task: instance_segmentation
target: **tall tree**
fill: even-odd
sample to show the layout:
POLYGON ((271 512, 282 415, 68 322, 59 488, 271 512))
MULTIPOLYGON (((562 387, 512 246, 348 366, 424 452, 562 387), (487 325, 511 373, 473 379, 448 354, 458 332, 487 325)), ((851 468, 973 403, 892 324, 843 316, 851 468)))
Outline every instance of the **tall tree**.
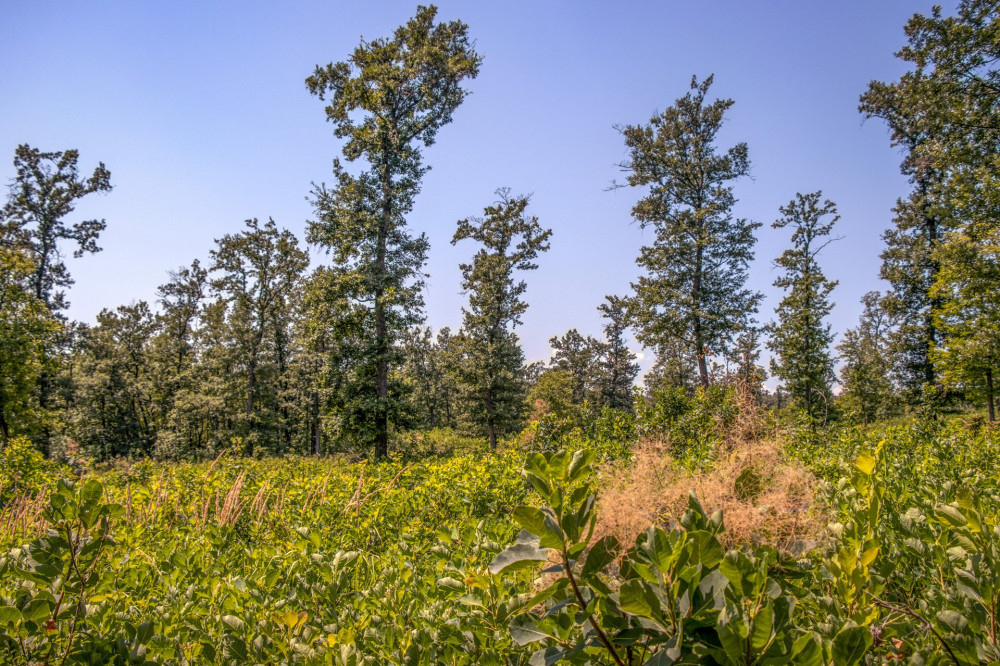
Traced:
POLYGON ((932 357, 941 368, 945 385, 962 391, 970 398, 979 397, 987 405, 990 422, 996 421, 995 382, 1000 365, 1000 300, 996 292, 1000 279, 1000 235, 975 236, 981 225, 973 225, 963 232, 953 232, 941 250, 941 271, 932 294, 941 298, 942 306, 936 311, 937 323, 944 333, 943 340, 933 351, 932 357))
POLYGON ((134 305, 118 307, 115 311, 105 309, 97 315, 97 325, 82 329, 78 352, 75 356, 76 390, 71 413, 72 435, 87 452, 100 460, 124 456, 148 456, 153 453, 157 435, 150 368, 149 345, 156 327, 155 319, 147 303, 140 301, 134 305))
POLYGON ((749 395, 758 401, 762 396, 762 386, 767 377, 767 373, 764 367, 759 364, 761 353, 761 339, 762 329, 756 326, 750 326, 739 334, 735 341, 731 356, 736 365, 735 376, 736 380, 749 395))
POLYGON ((720 153, 714 142, 733 100, 721 99, 707 104, 706 97, 713 80, 711 75, 700 83, 693 77, 690 91, 664 112, 652 117, 648 125, 628 126, 622 130, 630 158, 621 165, 628 174, 628 185, 648 188, 648 194, 635 205, 632 214, 642 227, 653 226, 656 236, 654 245, 643 247, 636 262, 647 272, 632 285, 635 293, 629 300, 629 309, 637 328, 637 339, 648 347, 663 348, 670 340, 680 340, 696 355, 701 386, 710 384, 707 356, 723 352, 756 311, 762 295, 746 288, 749 262, 754 258, 755 230, 761 224, 732 217, 734 202, 732 183, 750 172, 747 144, 740 143, 720 153))
POLYGON ((0 379, 0 441, 5 442, 9 437, 22 434, 32 434, 40 419, 33 398, 38 378, 43 370, 45 347, 58 329, 58 325, 42 302, 35 297, 29 285, 34 267, 29 257, 14 249, 0 247, 0 379))
MULTIPOLYGON (((915 14, 905 26, 908 43, 895 54, 913 68, 891 83, 873 81, 861 99, 861 112, 887 121, 894 144, 904 148, 903 172, 910 176, 915 188, 909 198, 897 205, 895 228, 887 232, 882 275, 893 285, 885 304, 899 321, 893 344, 903 355, 902 380, 912 400, 923 393, 922 387, 937 383, 936 349, 949 345, 940 328, 940 311, 954 309, 945 301, 962 287, 936 284, 942 280, 941 263, 950 243, 972 243, 958 253, 963 255, 983 240, 999 235, 1000 183, 1000 125, 996 111, 1000 104, 1000 48, 997 36, 1000 25, 1000 8, 994 0, 962 0, 953 16, 944 16, 940 7, 934 7, 930 15, 915 14)), ((989 292, 995 293, 995 286, 985 285, 989 292)))
POLYGON ((326 117, 335 125, 335 136, 346 140, 342 153, 348 161, 363 159, 368 165, 356 175, 348 173, 338 159, 334 161, 335 188, 314 187, 313 198, 318 220, 310 223, 309 240, 331 251, 339 270, 348 277, 354 302, 363 303, 370 316, 371 342, 363 352, 371 361, 372 376, 364 378, 372 393, 371 432, 358 434, 375 446, 376 456, 387 455, 390 414, 395 410, 389 392, 389 370, 400 362, 395 344, 399 336, 422 319, 421 270, 425 262, 428 245, 425 235, 412 236, 404 218, 411 210, 425 172, 420 147, 432 145, 440 128, 450 122, 454 111, 468 94, 461 82, 477 75, 481 57, 473 50, 464 22, 435 23, 436 7, 419 6, 415 17, 396 30, 392 37, 362 43, 347 60, 318 68, 306 81, 309 90, 323 101, 329 95, 326 117))
POLYGON ((537 218, 526 214, 527 196, 511 196, 508 189, 502 188, 496 192, 500 200, 484 209, 484 217, 459 220, 452 244, 469 238, 482 245, 470 264, 461 264, 462 288, 469 293, 469 304, 463 310, 460 381, 473 424, 486 432, 492 449, 496 449, 497 436, 519 423, 524 407, 527 387, 523 371, 523 352, 513 331, 529 305, 523 299, 527 283, 515 280, 515 271, 535 270, 537 255, 548 250, 551 231, 542 228, 537 218))
POLYGON ((818 191, 810 194, 799 194, 786 206, 779 208, 783 217, 773 223, 773 228, 793 227, 792 244, 774 263, 785 273, 774 281, 774 285, 786 292, 776 309, 777 321, 767 326, 770 337, 768 347, 774 354, 771 361, 772 373, 784 382, 785 388, 812 426, 826 418, 832 397, 831 388, 835 378, 830 347, 833 337, 830 325, 824 322, 833 306, 828 297, 838 282, 826 279, 817 261, 817 255, 834 239, 828 238, 839 216, 834 203, 828 199, 820 203, 822 193, 818 191))
POLYGON ((893 359, 890 336, 894 329, 893 320, 885 305, 885 299, 878 291, 865 293, 861 301, 864 307, 857 327, 845 331, 837 348, 841 362, 840 381, 843 389, 838 397, 838 402, 848 417, 865 424, 889 417, 895 412, 898 400, 893 381, 893 359))
POLYGON ((571 328, 562 336, 554 336, 548 341, 552 351, 550 367, 568 372, 572 378, 573 403, 581 406, 587 399, 593 403, 598 396, 598 379, 600 371, 599 362, 604 352, 602 343, 591 336, 583 336, 575 328, 571 328))
POLYGON ((409 385, 413 410, 421 425, 426 428, 449 427, 454 425, 454 406, 457 390, 451 357, 454 353, 450 328, 442 327, 435 338, 431 327, 417 327, 411 331, 404 342, 405 360, 403 370, 404 381, 409 385))
POLYGON ((633 405, 633 385, 640 370, 635 354, 628 348, 624 335, 628 325, 625 299, 610 295, 597 307, 605 320, 604 331, 603 353, 599 364, 600 374, 598 385, 601 403, 612 408, 631 410, 633 405))
MULTIPOLYGON (((10 188, 8 201, 4 208, 0 230, 0 245, 20 249, 30 256, 33 266, 30 282, 32 292, 54 317, 62 319, 62 312, 68 305, 63 288, 74 284, 62 255, 64 242, 75 244, 74 257, 101 251, 96 241, 106 225, 104 220, 87 220, 69 224, 66 219, 73 211, 78 200, 92 193, 111 191, 110 172, 101 162, 89 177, 81 177, 78 166, 79 151, 42 152, 23 143, 15 149, 14 163, 16 174, 10 188)), ((54 390, 52 366, 58 356, 56 346, 67 341, 67 336, 53 336, 44 351, 46 362, 38 378, 38 404, 43 415, 50 409, 54 390)), ((46 456, 51 454, 51 429, 46 418, 40 436, 40 444, 46 456)))
POLYGON ((230 354, 229 379, 232 384, 231 394, 238 403, 231 405, 241 413, 237 433, 245 439, 250 454, 258 444, 266 444, 276 450, 286 447, 290 436, 287 420, 279 407, 280 395, 287 381, 294 298, 308 264, 308 256, 289 230, 279 230, 272 219, 262 225, 256 219, 246 220, 247 230, 239 234, 227 235, 217 241, 217 248, 211 251, 212 289, 226 307, 225 327, 226 347, 230 354))

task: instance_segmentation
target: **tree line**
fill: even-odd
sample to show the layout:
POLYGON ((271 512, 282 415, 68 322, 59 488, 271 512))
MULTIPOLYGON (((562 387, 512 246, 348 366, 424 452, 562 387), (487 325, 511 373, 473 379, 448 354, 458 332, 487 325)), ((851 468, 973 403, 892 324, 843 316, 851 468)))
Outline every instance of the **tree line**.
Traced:
POLYGON ((916 14, 907 25, 908 44, 896 54, 913 68, 895 82, 872 82, 860 101, 860 113, 887 123, 913 190, 897 204, 885 241, 880 275, 890 288, 864 296, 861 320, 834 348, 829 316, 836 282, 826 277, 818 256, 833 241, 838 208, 819 191, 795 194, 772 225, 790 231, 789 248, 775 260, 782 297, 770 322, 757 321, 763 296, 746 286, 760 222, 739 218, 732 186, 752 170, 747 143, 719 147, 717 136, 734 101, 710 98, 713 77, 693 78, 688 92, 644 124, 619 126, 627 151, 622 185, 643 191, 631 216, 655 235, 635 260, 642 271, 627 295, 608 295, 598 308, 605 322, 602 340, 571 330, 552 339, 549 363, 527 363, 516 332, 528 307, 526 278, 549 248, 552 234, 529 210, 529 198, 500 186, 480 215, 457 221, 452 243, 468 247, 470 259, 459 266, 467 299, 458 331, 426 327, 422 291, 429 239, 406 223, 428 169, 422 155, 465 98, 482 62, 462 21, 438 22, 435 7, 423 7, 391 36, 361 43, 346 60, 318 67, 305 81, 343 145, 330 184, 315 185, 309 197, 314 211, 304 240, 327 255, 315 268, 300 240, 272 220, 247 219, 242 230, 217 239, 206 264, 197 261, 171 272, 154 299, 102 311, 91 326, 68 320, 66 291, 73 283, 64 255, 96 253, 105 220, 69 221, 77 200, 112 188, 110 172, 102 163, 85 176, 76 151, 43 152, 24 144, 14 152, 15 173, 0 223, 0 437, 28 436, 48 455, 80 449, 101 460, 119 456, 204 457, 235 445, 248 455, 355 450, 386 456, 392 438, 409 431, 448 428, 497 442, 523 428, 532 412, 556 409, 558 402, 624 411, 667 390, 690 393, 718 382, 740 382, 757 396, 815 425, 841 416, 866 423, 908 410, 936 410, 962 400, 986 404, 993 420, 993 374, 998 357, 996 177, 1000 79, 996 70, 998 11, 989 1, 965 0, 954 16, 916 14), (640 369, 625 340, 629 328, 657 357, 640 394, 633 387, 640 369), (762 346, 771 351, 770 372, 780 384, 774 395, 761 388, 769 373, 759 364, 762 346))

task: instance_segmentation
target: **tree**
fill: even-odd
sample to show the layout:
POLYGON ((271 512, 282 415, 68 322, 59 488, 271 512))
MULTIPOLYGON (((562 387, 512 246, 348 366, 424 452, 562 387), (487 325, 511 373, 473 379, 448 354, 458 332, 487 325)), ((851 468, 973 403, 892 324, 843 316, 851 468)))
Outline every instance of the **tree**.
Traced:
POLYGON ((764 367, 759 364, 761 352, 760 346, 761 328, 754 326, 749 326, 736 338, 732 352, 732 359, 736 362, 735 378, 742 390, 755 400, 760 400, 762 396, 762 384, 767 378, 767 373, 764 367))
POLYGON ((261 226, 257 219, 246 220, 247 231, 217 239, 217 248, 211 251, 211 288, 225 308, 225 318, 218 323, 224 327, 225 348, 229 353, 227 379, 231 387, 229 393, 234 400, 232 407, 243 414, 237 418, 237 434, 245 439, 250 454, 258 444, 269 444, 272 449, 286 447, 290 439, 286 414, 281 411, 280 398, 288 380, 286 375, 290 360, 291 329, 294 309, 292 303, 309 262, 307 253, 299 248, 296 238, 287 230, 279 230, 272 219, 261 226))
POLYGON ((792 244, 774 263, 785 272, 773 284, 786 292, 776 310, 777 320, 767 327, 771 337, 767 345, 774 354, 771 363, 772 372, 785 383, 785 387, 811 426, 826 418, 832 397, 831 387, 834 380, 833 363, 829 348, 833 338, 829 324, 822 322, 833 308, 828 298, 838 282, 826 279, 815 258, 833 239, 827 239, 839 217, 834 203, 827 199, 820 204, 822 193, 818 191, 807 195, 799 194, 786 206, 779 209, 783 217, 772 223, 774 228, 793 227, 792 244), (832 219, 823 222, 825 217, 833 215, 832 219))
POLYGON ((0 441, 6 442, 12 436, 32 433, 40 418, 33 400, 37 380, 43 371, 45 346, 58 329, 58 325, 42 302, 35 297, 29 285, 34 268, 30 259, 19 251, 0 247, 0 379, 0 441))
POLYGON ((931 295, 941 298, 942 305, 936 312, 936 322, 944 333, 943 341, 932 350, 932 358, 941 368, 945 385, 961 390, 971 397, 979 397, 986 403, 990 422, 996 420, 995 397, 995 371, 1000 369, 1000 301, 995 293, 1000 280, 1000 236, 979 237, 975 235, 979 225, 970 225, 967 232, 953 232, 941 252, 941 271, 931 295))
POLYGON ((572 378, 573 403, 580 406, 589 399, 593 404, 597 398, 600 360, 604 352, 602 343, 591 336, 583 336, 575 328, 571 328, 562 337, 556 336, 550 338, 549 343, 553 351, 550 363, 550 367, 568 372, 572 378))
POLYGON ((74 210, 76 201, 92 193, 111 191, 110 173, 101 162, 89 178, 81 179, 77 164, 79 155, 77 150, 45 153, 22 143, 15 151, 14 165, 16 173, 5 209, 3 231, 4 245, 21 247, 27 251, 34 264, 34 271, 30 281, 36 298, 55 314, 66 308, 65 293, 58 290, 73 284, 61 252, 61 241, 75 242, 74 258, 101 251, 96 241, 106 226, 105 220, 88 220, 69 225, 64 220, 74 210))
POLYGON ((849 417, 866 424, 891 416, 896 410, 897 398, 893 381, 893 356, 891 352, 891 334, 893 330, 893 320, 884 305, 884 299, 878 291, 865 293, 861 301, 864 307, 857 327, 846 331, 837 347, 842 365, 840 371, 840 382, 843 388, 838 398, 838 402, 849 417))
POLYGON ((156 327, 155 319, 147 303, 140 301, 132 306, 120 306, 114 311, 106 309, 98 313, 96 326, 84 328, 75 359, 76 389, 71 414, 73 436, 85 450, 100 460, 125 456, 148 456, 153 453, 157 434, 150 369, 149 346, 156 327))
MULTIPOLYGON (((79 156, 76 150, 44 153, 23 143, 15 149, 14 163, 16 174, 11 186, 0 229, 0 245, 20 249, 30 257, 34 268, 29 283, 36 299, 43 303, 51 315, 61 319, 61 313, 68 305, 63 288, 74 284, 62 255, 62 241, 75 242, 74 258, 101 251, 96 241, 106 225, 104 220, 88 220, 69 225, 65 220, 73 211, 78 200, 92 193, 111 191, 110 174, 102 162, 86 179, 81 178, 77 165, 79 156)), ((60 343, 60 336, 52 336, 44 350, 45 362, 38 378, 38 405, 43 414, 49 410, 54 387, 52 365, 58 356, 55 349, 60 343)), ((40 444, 46 457, 50 456, 51 438, 50 425, 45 420, 40 437, 40 444)))
POLYGON ((680 340, 696 354, 701 386, 709 386, 708 355, 725 351, 737 332, 745 326, 757 309, 761 295, 746 288, 749 262, 753 259, 754 231, 761 224, 732 217, 734 199, 731 182, 749 174, 750 165, 746 143, 740 143, 720 154, 714 142, 733 100, 725 99, 706 104, 706 96, 714 78, 710 76, 700 83, 693 77, 690 91, 665 112, 652 117, 648 126, 627 126, 622 130, 630 158, 620 166, 628 173, 628 185, 649 188, 648 194, 634 206, 632 213, 642 228, 653 226, 657 237, 653 245, 642 248, 637 263, 647 272, 632 285, 635 293, 629 300, 629 309, 637 328, 637 339, 648 347, 662 348, 668 340, 680 340))
POLYGON ((697 372, 697 359, 694 349, 678 339, 664 341, 656 350, 654 363, 644 377, 644 384, 647 395, 652 395, 665 389, 682 389, 685 393, 693 395, 700 382, 697 372))
POLYGON ((996 112, 1000 99, 1000 50, 997 39, 1000 9, 993 0, 962 0, 953 16, 943 16, 939 6, 928 16, 915 13, 905 27, 908 43, 895 54, 914 68, 892 83, 872 82, 861 100, 861 112, 884 120, 889 124, 893 143, 906 151, 901 170, 914 182, 914 192, 896 207, 895 229, 887 232, 882 274, 893 286, 885 305, 899 321, 892 345, 902 354, 901 380, 912 401, 939 378, 935 350, 950 345, 939 326, 941 311, 955 309, 944 300, 962 289, 938 284, 942 280, 941 265, 951 243, 978 239, 959 254, 998 233, 997 212, 1000 208, 1000 130, 996 112))
POLYGON ((425 235, 413 237, 405 223, 425 172, 420 147, 432 145, 440 128, 450 122, 454 111, 467 96, 462 81, 477 75, 481 57, 473 50, 464 22, 435 23, 436 7, 418 7, 416 16, 395 31, 393 38, 360 43, 348 60, 318 68, 306 81, 309 90, 321 99, 331 96, 325 112, 338 137, 346 140, 342 153, 349 162, 364 158, 368 168, 353 176, 336 159, 334 163, 335 188, 314 187, 312 199, 319 220, 310 223, 309 240, 327 249, 350 285, 350 299, 363 304, 370 319, 371 343, 362 351, 371 361, 372 376, 363 378, 372 394, 371 430, 357 435, 375 446, 376 456, 387 455, 389 417, 397 400, 389 395, 389 370, 400 362, 395 343, 402 333, 421 321, 421 270, 425 262, 428 244, 425 235))
POLYGON ((403 379, 409 386, 413 410, 422 426, 430 429, 455 426, 454 405, 458 389, 455 380, 453 357, 455 353, 450 327, 442 327, 435 338, 431 327, 417 327, 411 331, 404 342, 404 354, 403 379))
POLYGON ((500 200, 484 209, 484 217, 459 220, 452 244, 469 238, 482 245, 473 258, 472 263, 460 265, 463 277, 462 287, 469 295, 469 305, 464 308, 460 347, 463 358, 458 366, 463 398, 473 425, 487 433, 491 448, 496 449, 497 435, 509 430, 519 423, 523 412, 527 387, 523 373, 523 353, 513 331, 529 305, 522 298, 526 290, 525 281, 515 281, 514 272, 537 269, 535 261, 539 254, 548 250, 551 231, 543 229, 535 216, 527 216, 528 196, 510 196, 509 189, 502 188, 495 191, 500 200))
POLYGON ((639 364, 635 362, 636 356, 628 347, 625 341, 624 333, 628 326, 628 320, 625 299, 610 295, 597 307, 605 320, 604 331, 603 353, 599 363, 598 391, 600 396, 601 404, 616 409, 632 410, 633 405, 633 385, 640 370, 639 364))

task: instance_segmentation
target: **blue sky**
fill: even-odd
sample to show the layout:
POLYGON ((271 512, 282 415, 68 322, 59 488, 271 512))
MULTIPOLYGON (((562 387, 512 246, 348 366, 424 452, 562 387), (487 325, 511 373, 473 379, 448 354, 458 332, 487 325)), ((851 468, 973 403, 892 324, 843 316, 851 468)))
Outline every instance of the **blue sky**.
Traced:
MULTIPOLYGON (((738 184, 736 215, 762 221, 750 285, 766 294, 759 320, 768 321, 778 300, 771 261, 787 246, 788 232, 769 227, 795 193, 820 189, 840 206, 839 241, 821 257, 828 276, 839 280, 831 322, 837 334, 856 324, 861 294, 884 287, 877 279, 882 231, 890 224, 894 202, 909 190, 884 124, 858 115, 857 100, 871 79, 892 80, 905 70, 892 54, 904 43, 903 23, 915 12, 929 12, 932 3, 893 0, 828 2, 776 1, 662 2, 440 2, 439 19, 465 21, 485 61, 467 99, 424 157, 431 166, 409 223, 431 239, 426 298, 428 324, 458 327, 462 302, 458 265, 474 252, 469 242, 449 245, 457 219, 480 214, 498 186, 533 195, 531 210, 553 232, 552 249, 527 276, 530 307, 519 330, 529 358, 547 358, 549 337, 573 327, 597 336, 602 325, 596 307, 606 294, 627 294, 639 248, 653 239, 631 221, 629 211, 641 191, 606 191, 626 153, 615 125, 643 123, 687 91, 691 76, 715 75, 714 95, 736 100, 720 138, 722 149, 742 140, 749 144, 753 177, 738 184)), ((340 148, 318 100, 309 95, 303 82, 316 65, 344 59, 362 38, 385 36, 415 13, 415 4, 396 2, 52 2, 3 3, 0 34, 0 179, 11 179, 13 148, 24 142, 45 150, 80 149, 82 170, 104 161, 112 173, 113 193, 84 200, 74 219, 104 217, 108 224, 98 255, 68 262, 77 283, 70 293, 71 316, 90 322, 101 308, 150 299, 169 270, 207 256, 215 238, 241 230, 244 218, 272 218, 301 237, 312 212, 306 198, 312 182, 330 181, 330 164, 340 148)))

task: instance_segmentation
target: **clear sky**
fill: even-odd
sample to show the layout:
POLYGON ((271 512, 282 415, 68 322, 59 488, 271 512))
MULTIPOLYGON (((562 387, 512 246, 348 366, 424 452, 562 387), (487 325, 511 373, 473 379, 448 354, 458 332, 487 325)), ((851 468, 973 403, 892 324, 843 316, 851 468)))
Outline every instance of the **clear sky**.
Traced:
MULTIPOLYGON (((635 275, 637 250, 653 236, 631 222, 630 209, 640 191, 606 191, 626 154, 615 125, 643 123, 686 92, 692 75, 715 74, 714 96, 734 99, 719 145, 748 142, 754 177, 738 184, 736 215, 763 222, 750 284, 767 295, 758 319, 768 321, 779 298, 772 261, 787 246, 788 232, 769 225, 795 193, 820 189, 840 206, 839 241, 821 256, 828 277, 839 280, 831 323, 838 334, 856 324, 863 292, 885 288, 877 279, 882 232, 890 223, 893 204, 909 190, 882 122, 864 121, 857 111, 858 98, 871 79, 895 80, 905 68, 892 54, 904 43, 903 24, 914 12, 928 13, 932 2, 892 0, 784 1, 480 2, 447 0, 439 3, 440 20, 465 20, 485 61, 467 99, 424 156, 431 168, 408 222, 431 239, 426 296, 428 323, 436 327, 461 323, 460 264, 474 252, 469 241, 450 246, 456 220, 480 213, 500 185, 533 195, 530 209, 553 233, 552 249, 527 276, 530 308, 519 331, 529 359, 548 358, 548 338, 571 327, 599 336, 601 323, 596 307, 606 294, 626 294, 635 275)), ((303 238, 311 182, 331 181, 330 162, 341 150, 319 100, 309 95, 303 82, 316 65, 344 59, 362 38, 386 36, 413 15, 416 5, 406 2, 125 1, 71 2, 1 0, 0 19, 0 179, 11 179, 13 148, 24 142, 44 150, 80 149, 82 172, 103 161, 112 172, 113 193, 91 196, 78 207, 75 219, 104 217, 108 226, 100 241, 104 252, 68 263, 77 285, 70 291, 71 317, 90 322, 101 308, 152 299, 170 270, 207 256, 215 238, 240 231, 246 217, 271 218, 303 238)))

